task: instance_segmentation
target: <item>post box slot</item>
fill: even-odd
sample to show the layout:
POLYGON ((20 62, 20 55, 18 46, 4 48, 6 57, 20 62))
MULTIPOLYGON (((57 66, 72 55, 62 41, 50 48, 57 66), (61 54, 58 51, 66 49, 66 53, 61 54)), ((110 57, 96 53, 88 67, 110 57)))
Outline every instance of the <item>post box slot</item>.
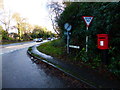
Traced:
POLYGON ((99 39, 105 39, 105 37, 99 37, 99 39))

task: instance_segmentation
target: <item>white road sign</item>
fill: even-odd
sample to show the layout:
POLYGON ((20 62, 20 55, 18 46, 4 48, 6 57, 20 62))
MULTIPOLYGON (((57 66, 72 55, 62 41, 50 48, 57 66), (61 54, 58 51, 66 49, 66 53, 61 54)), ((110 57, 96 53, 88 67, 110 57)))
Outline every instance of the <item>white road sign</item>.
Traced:
MULTIPOLYGON (((93 18, 93 16, 82 16, 82 17, 84 20, 86 24, 86 29, 88 32, 88 28, 93 18)), ((86 53, 88 50, 88 45, 87 44, 88 40, 88 36, 86 36, 86 53)))
POLYGON ((87 26, 87 28, 90 24, 93 18, 93 16, 82 16, 87 26))
POLYGON ((80 49, 80 46, 69 45, 69 47, 74 48, 80 49))

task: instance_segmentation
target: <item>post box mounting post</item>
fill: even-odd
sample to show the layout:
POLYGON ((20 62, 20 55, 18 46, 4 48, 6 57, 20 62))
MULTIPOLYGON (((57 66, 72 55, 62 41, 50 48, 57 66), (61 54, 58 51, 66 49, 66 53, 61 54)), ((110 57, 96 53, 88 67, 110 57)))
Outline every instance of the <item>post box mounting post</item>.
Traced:
POLYGON ((104 64, 108 64, 108 48, 109 50, 108 43, 108 34, 97 34, 97 45, 98 49, 102 50, 101 51, 101 60, 104 64))

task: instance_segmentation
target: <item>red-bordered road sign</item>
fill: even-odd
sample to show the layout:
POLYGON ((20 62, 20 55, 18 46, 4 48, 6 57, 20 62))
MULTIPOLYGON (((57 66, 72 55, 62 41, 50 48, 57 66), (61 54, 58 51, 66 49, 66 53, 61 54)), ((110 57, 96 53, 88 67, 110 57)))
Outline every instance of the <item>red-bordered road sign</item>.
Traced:
POLYGON ((84 20, 87 26, 88 28, 91 23, 94 17, 95 16, 82 16, 82 17, 84 20))

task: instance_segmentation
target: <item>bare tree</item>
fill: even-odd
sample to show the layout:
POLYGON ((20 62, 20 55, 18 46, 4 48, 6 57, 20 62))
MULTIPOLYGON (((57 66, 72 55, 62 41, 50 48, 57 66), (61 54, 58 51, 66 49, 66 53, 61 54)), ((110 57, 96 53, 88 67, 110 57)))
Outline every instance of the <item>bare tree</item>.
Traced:
POLYGON ((52 25, 55 32, 59 35, 60 34, 58 25, 56 21, 59 19, 61 13, 63 12, 64 8, 63 4, 58 2, 52 2, 48 4, 49 12, 49 16, 52 22, 52 25))
POLYGON ((4 25, 6 31, 8 32, 8 30, 9 30, 12 18, 12 15, 9 9, 9 12, 6 12, 4 9, 3 12, 1 12, 0 22, 4 25))

